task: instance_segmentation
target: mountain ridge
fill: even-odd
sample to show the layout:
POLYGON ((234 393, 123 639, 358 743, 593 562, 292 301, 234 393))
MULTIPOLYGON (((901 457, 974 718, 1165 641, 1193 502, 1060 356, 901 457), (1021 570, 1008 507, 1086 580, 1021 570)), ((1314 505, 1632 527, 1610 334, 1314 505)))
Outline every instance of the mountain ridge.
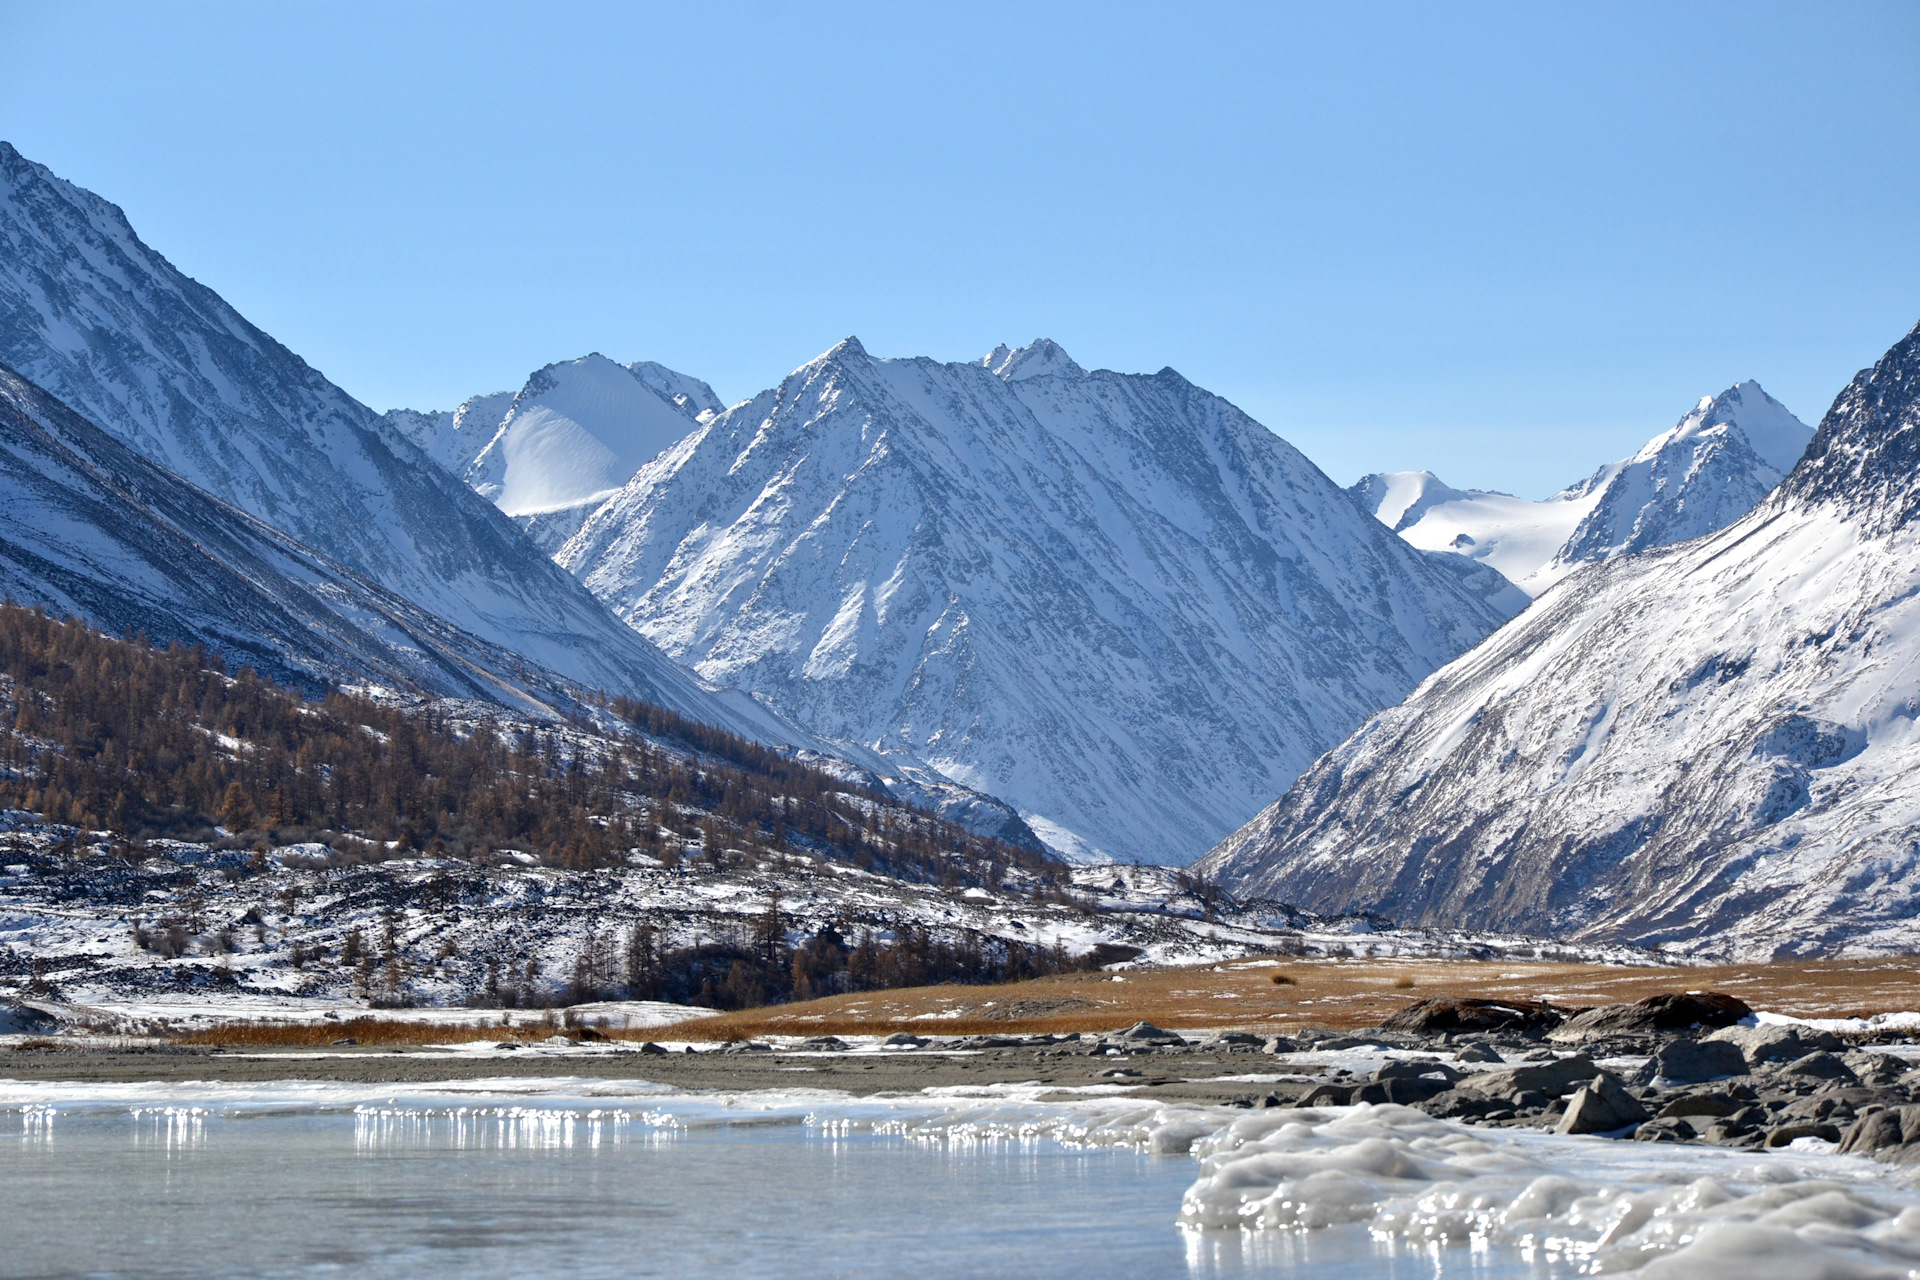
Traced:
POLYGON ((1157 861, 1194 855, 1283 770, 1307 763, 1300 739, 1326 743, 1517 608, 1498 576, 1430 564, 1368 520, 1292 446, 1169 369, 1149 376, 1085 371, 1046 339, 967 363, 877 359, 851 336, 770 389, 714 418, 647 465, 563 547, 557 558, 633 625, 709 678, 746 685, 819 733, 915 754, 962 783, 1010 799, 1056 849, 1157 861), (1278 712, 1284 734, 1243 703, 1278 712))

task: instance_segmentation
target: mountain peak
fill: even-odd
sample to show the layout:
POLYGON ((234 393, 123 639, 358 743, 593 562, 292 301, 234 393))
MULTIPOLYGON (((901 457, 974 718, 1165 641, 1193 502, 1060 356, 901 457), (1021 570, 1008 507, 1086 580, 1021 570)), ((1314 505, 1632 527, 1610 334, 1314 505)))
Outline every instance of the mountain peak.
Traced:
POLYGON ((1760 460, 1781 475, 1792 469, 1814 433, 1754 381, 1747 379, 1714 396, 1704 396, 1670 429, 1650 439, 1630 462, 1650 461, 1676 444, 1687 445, 1706 435, 1729 428, 1736 429, 1760 460))
POLYGON ((1058 344, 1049 339, 1039 338, 1023 348, 1010 350, 1002 344, 988 358, 990 371, 1010 383, 1043 376, 1062 375, 1078 378, 1086 374, 1058 344))
POLYGON ((827 360, 870 359, 869 354, 857 336, 849 335, 826 352, 822 358, 827 360))

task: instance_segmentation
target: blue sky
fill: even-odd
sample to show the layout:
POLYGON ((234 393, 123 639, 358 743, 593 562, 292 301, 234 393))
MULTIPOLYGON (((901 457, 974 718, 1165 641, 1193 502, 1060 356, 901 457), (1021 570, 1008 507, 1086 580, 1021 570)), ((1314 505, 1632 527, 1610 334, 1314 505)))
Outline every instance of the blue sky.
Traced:
POLYGON ((1920 319, 1920 5, 845 5, 29 4, 0 0, 0 138, 123 206, 146 240, 372 406, 449 407, 470 393, 516 387, 535 366, 587 352, 658 360, 706 378, 728 399, 747 396, 852 332, 874 352, 962 359, 1045 334, 1089 367, 1179 371, 1242 405, 1346 484, 1365 470, 1431 467, 1450 482, 1542 496, 1669 426, 1697 396, 1754 376, 1811 424, 1848 378, 1920 319))

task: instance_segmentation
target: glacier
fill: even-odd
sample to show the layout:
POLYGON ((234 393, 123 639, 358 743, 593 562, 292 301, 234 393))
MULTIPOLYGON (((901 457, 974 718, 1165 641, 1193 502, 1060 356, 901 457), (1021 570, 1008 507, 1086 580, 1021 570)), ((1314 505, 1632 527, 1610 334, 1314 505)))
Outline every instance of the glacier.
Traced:
POLYGON ((1365 475, 1349 490, 1362 506, 1418 548, 1459 554, 1491 566, 1536 597, 1585 563, 1704 535, 1729 525, 1759 502, 1797 462, 1814 433, 1755 382, 1745 381, 1714 397, 1704 397, 1672 428, 1654 437, 1634 456, 1604 465, 1585 479, 1540 502, 1491 491, 1452 489, 1427 470, 1365 475))
POLYGON ((1843 390, 1790 475, 1743 518, 1705 537, 1590 564, 1567 578, 1492 639, 1444 668, 1309 769, 1282 798, 1208 854, 1200 867, 1237 892, 1268 894, 1314 910, 1375 910, 1409 923, 1427 920, 1737 956, 1910 951, 1920 940, 1920 492, 1920 327, 1843 390))
POLYGON ((1010 801, 1045 841, 1072 857, 1184 863, 1204 851, 1361 720, 1502 623, 1527 600, 1496 574, 1457 558, 1424 556, 1359 511, 1333 482, 1272 432, 1169 369, 1150 376, 1085 371, 1049 340, 966 363, 874 358, 850 338, 769 390, 710 419, 643 468, 563 545, 556 558, 624 619, 709 680, 746 687, 816 734, 917 757, 958 782, 1010 801))

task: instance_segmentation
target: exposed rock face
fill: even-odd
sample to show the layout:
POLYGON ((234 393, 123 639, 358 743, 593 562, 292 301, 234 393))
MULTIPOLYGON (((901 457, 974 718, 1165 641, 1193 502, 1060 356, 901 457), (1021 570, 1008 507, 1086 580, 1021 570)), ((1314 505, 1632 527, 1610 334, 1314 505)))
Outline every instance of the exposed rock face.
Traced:
POLYGON ((1063 853, 1188 862, 1282 788, 1317 753, 1526 602, 1496 575, 1453 557, 1429 557, 1400 542, 1282 439, 1170 369, 1148 376, 1083 370, 1050 341, 965 364, 874 358, 850 338, 773 389, 714 418, 642 470, 591 517, 557 557, 623 618, 709 679, 750 688, 818 734, 913 753, 957 780, 1015 803, 1043 838, 1063 853))
POLYGON ((1561 1012, 1543 1003, 1511 1003, 1469 998, 1441 997, 1417 1001, 1385 1020, 1380 1026, 1383 1031, 1422 1035, 1433 1035, 1462 1032, 1516 1032, 1527 1035, 1544 1034, 1565 1020, 1561 1012))
POLYGON ((1571 1044, 1612 1036, 1639 1036, 1728 1027, 1753 1015, 1747 1004, 1730 995, 1710 993, 1661 993, 1633 1003, 1611 1005, 1583 1011, 1553 1030, 1550 1038, 1571 1044))
POLYGON ((1278 898, 1315 911, 1372 910, 1406 922, 1456 922, 1555 936, 1680 945, 1701 954, 1823 953, 1841 948, 1907 950, 1920 942, 1920 786, 1920 737, 1911 733, 1920 650, 1920 330, 1915 330, 1841 393, 1795 472, 1750 513, 1723 531, 1668 548, 1616 558, 1574 574, 1485 644, 1446 668, 1317 762, 1280 800, 1209 854, 1200 867, 1234 891, 1278 898))

